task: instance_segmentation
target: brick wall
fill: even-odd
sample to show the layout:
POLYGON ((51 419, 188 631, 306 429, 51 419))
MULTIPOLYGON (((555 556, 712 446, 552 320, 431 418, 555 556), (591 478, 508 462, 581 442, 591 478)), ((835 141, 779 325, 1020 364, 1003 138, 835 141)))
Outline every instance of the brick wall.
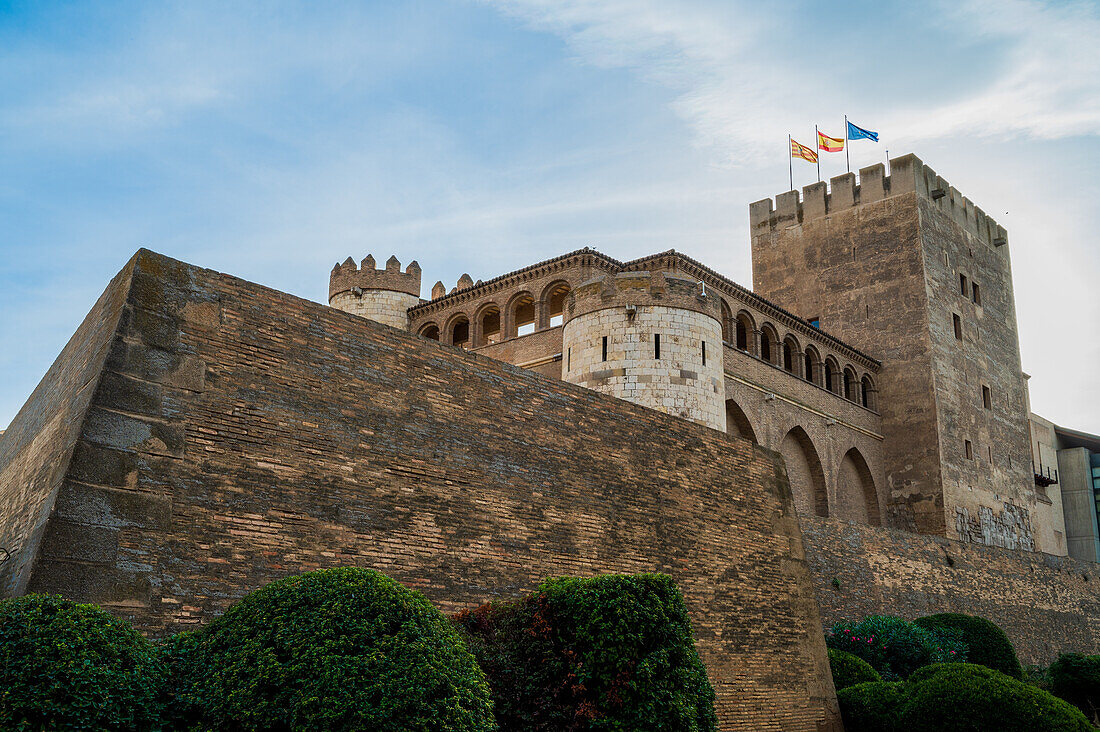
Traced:
POLYGON ((959 612, 986 617, 1000 625, 1011 638, 1023 663, 1049 664, 1061 651, 1100 653, 1100 565, 1039 553, 1008 550, 829 519, 799 517, 825 629, 841 619, 858 619, 871 614, 892 614, 910 619, 939 612, 959 612))
POLYGON ((423 592, 445 611, 527 591, 548 575, 651 571, 670 572, 685 594, 701 655, 716 689, 722 730, 813 730, 839 727, 809 574, 787 484, 772 452, 685 421, 229 277, 142 251, 104 371, 47 528, 29 590, 55 592, 103 605, 155 635, 193 626, 219 614, 236 598, 272 579, 318 567, 352 565, 374 567, 423 592))

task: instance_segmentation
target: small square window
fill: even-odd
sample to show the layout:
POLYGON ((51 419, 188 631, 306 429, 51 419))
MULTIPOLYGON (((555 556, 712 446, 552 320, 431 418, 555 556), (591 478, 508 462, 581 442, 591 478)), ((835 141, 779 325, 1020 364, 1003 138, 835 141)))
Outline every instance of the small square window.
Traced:
POLYGON ((985 385, 982 385, 982 395, 983 407, 988 410, 992 410, 991 397, 991 391, 989 387, 985 385))
POLYGON ((961 318, 957 313, 952 315, 953 321, 954 333, 956 340, 962 340, 962 329, 961 318))
POLYGON ((969 460, 973 460, 973 446, 971 440, 964 440, 965 457, 969 460))
POLYGON ((960 290, 961 294, 965 297, 969 296, 968 279, 965 275, 960 273, 959 277, 960 285, 960 290))
POLYGON ((977 305, 981 305, 981 298, 979 285, 976 283, 972 283, 972 287, 971 292, 973 302, 977 305))

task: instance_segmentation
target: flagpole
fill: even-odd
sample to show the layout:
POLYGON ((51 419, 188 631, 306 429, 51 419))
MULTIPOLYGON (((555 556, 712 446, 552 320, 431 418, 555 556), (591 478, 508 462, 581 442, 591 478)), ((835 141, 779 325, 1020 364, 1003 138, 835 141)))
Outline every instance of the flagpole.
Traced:
POLYGON ((820 136, 817 125, 815 123, 815 135, 816 161, 818 182, 821 182, 820 163, 820 150, 821 146, 820 141, 820 136))
POLYGON ((845 139, 845 148, 846 156, 847 172, 850 173, 849 141, 848 134, 848 121, 846 115, 844 117, 845 139))
POLYGON ((792 139, 790 133, 788 137, 789 141, 787 151, 789 162, 790 190, 794 190, 793 183, 793 156, 791 152, 793 148, 791 141, 792 139))

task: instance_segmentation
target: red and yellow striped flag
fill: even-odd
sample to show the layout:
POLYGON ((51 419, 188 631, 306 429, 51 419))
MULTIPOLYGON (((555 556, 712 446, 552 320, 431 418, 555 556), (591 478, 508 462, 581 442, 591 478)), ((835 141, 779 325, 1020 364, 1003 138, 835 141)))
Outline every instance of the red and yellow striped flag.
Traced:
POLYGON ((818 149, 830 152, 838 152, 844 149, 844 139, 827 136, 822 133, 818 132, 818 149))
POLYGON ((791 158, 800 158, 812 163, 816 163, 818 159, 817 153, 812 149, 797 142, 792 139, 791 142, 791 158))

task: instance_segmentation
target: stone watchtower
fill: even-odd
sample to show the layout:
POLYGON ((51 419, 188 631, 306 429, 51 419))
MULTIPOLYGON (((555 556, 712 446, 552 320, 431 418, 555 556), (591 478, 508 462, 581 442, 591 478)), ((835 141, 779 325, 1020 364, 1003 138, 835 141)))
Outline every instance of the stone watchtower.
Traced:
POLYGON ((754 291, 883 361, 878 388, 884 436, 884 459, 892 522, 896 527, 971 541, 1025 549, 1039 549, 1031 518, 1043 521, 1051 503, 1035 489, 1030 467, 1025 378, 1021 369, 1011 271, 1005 230, 913 155, 891 159, 891 176, 881 164, 860 170, 860 184, 852 173, 832 178, 829 190, 824 182, 786 193, 750 205, 754 291))
POLYGON ((400 262, 393 256, 387 261, 385 270, 376 270, 373 256, 368 255, 363 261, 360 269, 350 257, 342 264, 337 264, 330 273, 329 306, 404 330, 408 328, 408 308, 420 304, 421 269, 416 260, 410 263, 403 274, 400 270, 400 262))
POLYGON ((661 272, 633 271, 608 275, 579 284, 570 295, 566 308, 563 332, 563 379, 622 399, 724 431, 726 423, 720 299, 704 292, 701 282, 661 272))

